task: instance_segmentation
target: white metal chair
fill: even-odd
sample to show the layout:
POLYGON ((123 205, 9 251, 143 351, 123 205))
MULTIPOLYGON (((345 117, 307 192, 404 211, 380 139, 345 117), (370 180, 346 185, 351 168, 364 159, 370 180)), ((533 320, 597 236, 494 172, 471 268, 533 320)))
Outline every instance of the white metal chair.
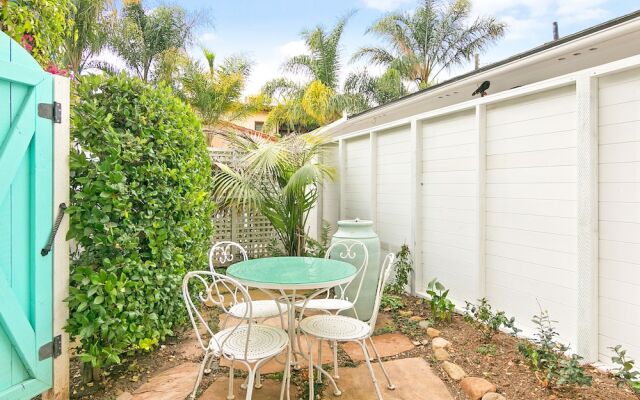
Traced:
POLYGON ((229 376, 229 390, 227 399, 233 400, 234 361, 246 365, 248 372, 246 391, 246 400, 251 399, 257 372, 264 363, 286 350, 288 355, 286 360, 280 398, 282 400, 286 391, 289 400, 290 368, 290 349, 288 335, 283 329, 255 323, 253 319, 253 303, 246 288, 232 278, 209 271, 194 271, 186 274, 183 280, 182 290, 189 317, 195 331, 199 343, 205 353, 190 399, 194 400, 206 366, 210 359, 223 357, 231 361, 229 376), (244 304, 244 315, 231 326, 214 334, 202 312, 207 307, 219 307, 226 313, 239 304, 244 304), (204 332, 209 336, 208 340, 203 337, 204 332))
MULTIPOLYGON (((355 261, 359 261, 356 265, 357 271, 353 279, 345 284, 319 292, 314 294, 314 298, 310 299, 306 302, 303 300, 296 303, 296 307, 301 310, 304 305, 304 310, 322 311, 329 314, 337 315, 341 312, 347 310, 352 310, 357 317, 355 306, 361 290, 368 265, 368 250, 362 241, 351 239, 334 242, 328 249, 325 255, 326 259, 335 259, 351 263, 355 261), (356 291, 353 298, 349 299, 345 291, 354 285, 356 291), (360 255, 363 260, 358 260, 360 255), (323 298, 316 298, 323 296, 323 298)), ((333 372, 335 378, 339 379, 337 352, 337 344, 332 341, 334 367, 333 372)))
MULTIPOLYGON (((216 273, 215 266, 216 261, 220 264, 226 264, 233 261, 237 256, 243 259, 239 261, 244 261, 248 260, 247 252, 240 244, 229 241, 221 241, 214 244, 209 251, 209 267, 212 273, 216 273)), ((283 313, 287 311, 285 306, 274 300, 253 300, 251 305, 253 310, 253 318, 262 322, 269 318, 280 317, 282 326, 284 327, 284 322, 282 318, 283 313)), ((229 309, 228 314, 236 318, 242 319, 246 312, 246 303, 240 303, 229 309)))
MULTIPOLYGON (((391 253, 385 257, 377 285, 373 312, 371 318, 366 322, 348 316, 328 314, 321 314, 303 318, 301 314, 298 326, 307 338, 309 364, 310 368, 309 377, 310 398, 315 398, 313 393, 314 367, 318 369, 319 373, 326 375, 332 383, 334 388, 334 394, 337 396, 341 394, 334 379, 319 364, 314 364, 311 350, 312 342, 308 336, 318 339, 321 347, 323 339, 334 342, 355 342, 359 344, 363 351, 368 368, 373 381, 378 400, 382 400, 383 398, 375 376, 366 344, 367 339, 369 341, 388 383, 387 388, 391 390, 395 389, 387 372, 371 337, 373 333, 384 288, 390 276, 395 256, 391 253)), ((303 306, 303 312, 307 308, 303 306)), ((313 300, 309 298, 307 302, 313 300)))

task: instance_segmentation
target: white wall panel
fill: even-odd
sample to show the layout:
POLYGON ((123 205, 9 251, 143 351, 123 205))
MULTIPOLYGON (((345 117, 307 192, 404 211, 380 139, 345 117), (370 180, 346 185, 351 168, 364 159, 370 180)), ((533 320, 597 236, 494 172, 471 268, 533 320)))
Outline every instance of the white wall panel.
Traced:
MULTIPOLYGON (((330 233, 333 234, 337 228, 337 222, 339 218, 339 210, 340 206, 339 199, 340 192, 339 194, 340 187, 339 182, 340 176, 337 176, 337 179, 333 182, 326 182, 323 184, 322 203, 322 219, 330 224, 332 229, 330 233)), ((335 143, 330 145, 326 146, 322 156, 323 163, 336 167, 336 175, 338 172, 338 147, 335 143)))
POLYGON ((608 347, 620 344, 627 349, 631 358, 640 359, 640 134, 640 68, 601 78, 599 82, 599 250, 599 351, 601 361, 610 362, 611 352, 608 347))
POLYGON ((486 281, 487 295, 491 304, 515 317, 521 327, 532 329, 531 317, 539 312, 539 305, 549 311, 552 319, 559 321, 558 328, 563 339, 575 344, 577 276, 576 235, 576 113, 575 88, 571 86, 524 97, 511 101, 487 106, 486 239, 486 281))
POLYGON ((345 192, 343 193, 345 205, 345 212, 344 219, 371 219, 370 196, 370 159, 369 136, 364 136, 351 139, 345 141, 345 177, 345 192))
POLYGON ((473 299, 476 289, 474 279, 477 266, 477 257, 475 243, 477 232, 477 146, 478 134, 475 121, 475 111, 472 110, 426 121, 418 126, 422 135, 422 257, 426 283, 435 277, 450 289, 450 296, 460 304, 464 304, 464 300, 473 299))
POLYGON ((384 248, 397 249, 403 244, 410 244, 410 190, 411 174, 410 169, 411 165, 410 156, 410 129, 408 125, 391 130, 376 132, 376 156, 377 162, 376 175, 376 199, 377 203, 375 220, 377 232, 384 248))

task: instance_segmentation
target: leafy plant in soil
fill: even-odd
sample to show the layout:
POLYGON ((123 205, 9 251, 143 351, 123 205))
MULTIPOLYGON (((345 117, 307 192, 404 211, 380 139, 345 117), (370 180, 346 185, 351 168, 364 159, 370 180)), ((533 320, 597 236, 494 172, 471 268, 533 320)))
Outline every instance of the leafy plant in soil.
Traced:
POLYGON ((395 312, 404 307, 405 305, 400 296, 393 295, 389 294, 383 294, 381 301, 381 308, 384 310, 395 312))
POLYGON ((388 293, 399 294, 403 293, 409 281, 409 276, 413 270, 413 261, 409 247, 405 244, 403 244, 400 250, 396 255, 396 260, 394 264, 395 277, 393 282, 387 285, 386 290, 388 293))
POLYGON ((429 301, 432 317, 435 322, 450 322, 455 307, 454 303, 447 298, 449 291, 450 290, 445 288, 443 284, 435 278, 428 283, 426 292, 430 296, 429 301))
POLYGON ((497 351, 496 345, 489 343, 485 344, 481 344, 476 350, 476 352, 482 355, 490 355, 492 356, 496 354, 496 349, 497 351))
POLYGON ((466 302, 464 319, 468 322, 473 323, 481 330, 483 337, 483 341, 486 343, 490 342, 495 334, 499 332, 500 328, 504 327, 512 330, 512 334, 515 336, 520 330, 515 327, 515 317, 508 318, 504 311, 494 311, 486 298, 478 299, 478 304, 474 304, 466 302))
POLYGON ((617 346, 609 348, 616 353, 611 359, 614 364, 618 366, 618 368, 613 370, 612 372, 617 382, 617 387, 622 387, 626 386, 630 388, 635 395, 640 399, 640 371, 634 369, 635 361, 626 357, 626 350, 622 349, 621 345, 617 345, 617 346))
POLYGON ((591 386, 592 377, 586 374, 580 362, 583 358, 573 353, 568 359, 563 355, 569 350, 567 346, 556 341, 558 334, 554 326, 555 321, 551 320, 547 311, 541 311, 540 315, 535 315, 532 320, 537 329, 533 342, 523 341, 518 344, 518 349, 535 372, 536 378, 547 388, 569 385, 586 386, 591 386))

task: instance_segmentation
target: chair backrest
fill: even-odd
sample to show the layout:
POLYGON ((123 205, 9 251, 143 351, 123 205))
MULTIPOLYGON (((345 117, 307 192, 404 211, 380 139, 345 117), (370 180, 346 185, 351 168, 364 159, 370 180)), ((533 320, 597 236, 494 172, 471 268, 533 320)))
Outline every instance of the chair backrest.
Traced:
POLYGON ((252 305, 249 293, 240 283, 230 277, 209 271, 192 271, 187 273, 183 279, 182 288, 182 293, 191 323, 193 327, 200 345, 205 351, 209 346, 209 342, 201 336, 206 332, 214 342, 214 347, 224 355, 225 344, 227 339, 232 336, 236 330, 245 325, 247 330, 247 340, 245 346, 245 360, 248 350, 250 333, 253 322, 252 305), (242 319, 233 318, 226 324, 227 329, 231 329, 231 333, 225 336, 223 340, 219 341, 215 338, 214 333, 208 323, 210 319, 202 312, 218 307, 225 313, 227 319, 230 308, 243 302, 244 315, 242 319))
POLYGON ((209 251, 209 268, 211 272, 215 273, 216 262, 220 266, 228 264, 235 261, 236 257, 240 257, 243 259, 237 261, 244 261, 248 260, 247 252, 240 244, 230 241, 221 241, 214 244, 209 251))
POLYGON ((392 253, 388 253, 383 262, 378 281, 374 307, 371 318, 366 322, 372 327, 370 328, 374 329, 376 323, 382 297, 386 285, 390 278, 394 263, 395 259, 395 255, 392 253))
POLYGON ((336 294, 342 299, 348 300, 355 304, 359 296, 368 265, 368 250, 363 242, 353 239, 345 239, 333 243, 327 250, 324 258, 343 261, 352 264, 356 267, 356 273, 353 279, 343 285, 339 285, 339 289, 336 294), (345 297, 348 288, 353 288, 355 292, 351 299, 345 297))

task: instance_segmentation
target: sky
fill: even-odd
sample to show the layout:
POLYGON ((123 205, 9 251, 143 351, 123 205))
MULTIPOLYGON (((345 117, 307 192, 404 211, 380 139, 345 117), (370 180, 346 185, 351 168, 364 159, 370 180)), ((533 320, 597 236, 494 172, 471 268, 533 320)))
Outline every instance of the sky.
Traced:
MULTIPOLYGON (((329 29, 340 17, 353 10, 357 10, 344 31, 342 46, 342 80, 349 72, 365 67, 364 63, 350 63, 351 56, 359 47, 380 44, 375 36, 365 33, 367 27, 386 13, 399 10, 406 11, 414 8, 423 0, 182 0, 171 2, 191 11, 204 11, 208 23, 199 28, 196 37, 197 45, 188 50, 192 56, 202 58, 200 46, 204 46, 215 52, 218 60, 230 55, 241 54, 253 61, 253 68, 244 95, 257 94, 263 84, 269 80, 284 75, 280 65, 288 58, 304 52, 304 43, 300 37, 301 30, 321 25, 329 29)), ((477 16, 493 15, 507 24, 508 30, 505 36, 481 55, 481 65, 489 64, 552 40, 552 21, 558 21, 560 35, 564 36, 636 10, 640 8, 640 0, 472 0, 472 13, 477 16)), ((469 70, 474 67, 471 63, 439 76, 441 80, 469 70)), ((144 7, 152 7, 168 1, 143 0, 144 7)), ((376 72, 375 68, 369 67, 369 71, 376 72)))

